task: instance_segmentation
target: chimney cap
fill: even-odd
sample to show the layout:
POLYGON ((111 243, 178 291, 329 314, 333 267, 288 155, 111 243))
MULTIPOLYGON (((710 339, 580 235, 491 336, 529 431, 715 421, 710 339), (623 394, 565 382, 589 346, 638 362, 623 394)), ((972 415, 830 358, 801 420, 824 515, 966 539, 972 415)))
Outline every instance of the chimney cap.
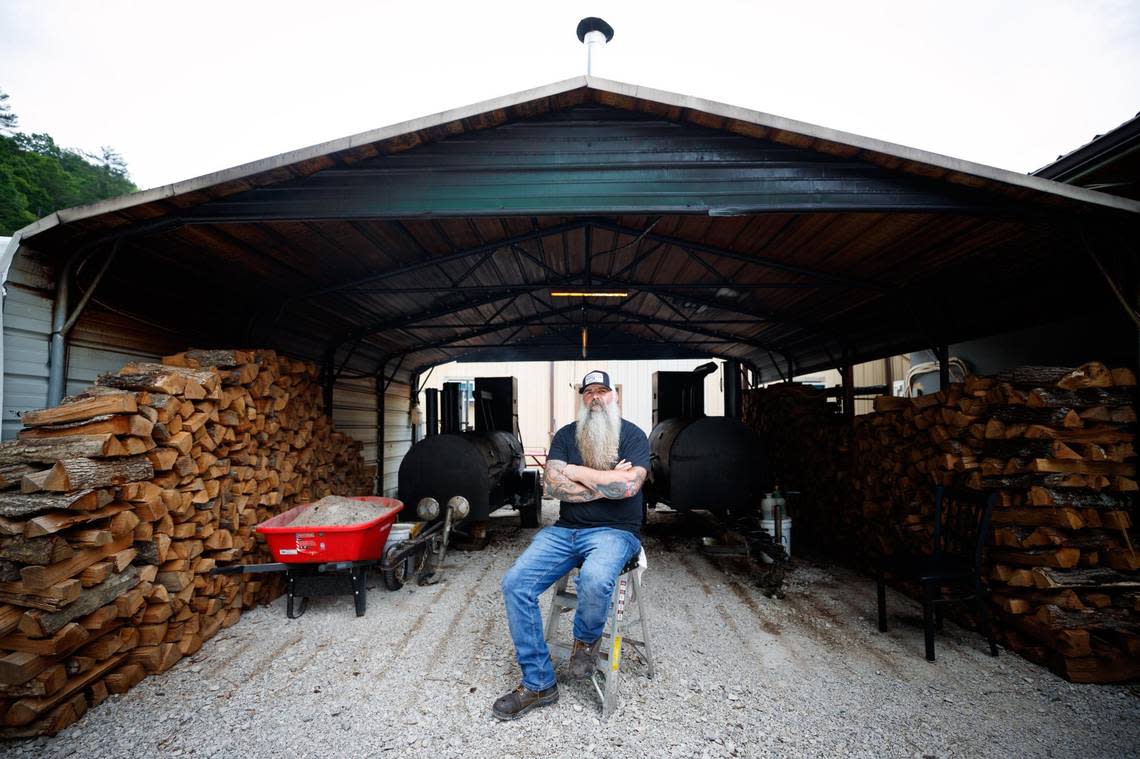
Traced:
POLYGON ((585 36, 592 31, 598 31, 604 34, 607 43, 612 40, 614 33, 614 28, 602 19, 597 17, 586 17, 581 20, 577 27, 577 35, 580 42, 585 42, 585 36))

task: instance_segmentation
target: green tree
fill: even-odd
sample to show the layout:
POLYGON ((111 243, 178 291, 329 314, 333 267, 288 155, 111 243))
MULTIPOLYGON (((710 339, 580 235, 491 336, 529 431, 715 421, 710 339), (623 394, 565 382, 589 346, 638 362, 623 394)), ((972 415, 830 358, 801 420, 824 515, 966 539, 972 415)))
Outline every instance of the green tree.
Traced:
POLYGON ((59 147, 49 134, 25 134, 12 131, 18 120, 6 102, 9 96, 0 90, 0 235, 10 235, 16 230, 56 210, 134 192, 138 189, 130 180, 126 162, 112 147, 102 147, 99 155, 59 147))
POLYGON ((16 114, 12 113, 10 107, 7 102, 9 98, 8 94, 0 90, 0 129, 7 130, 13 130, 17 125, 18 119, 16 114))

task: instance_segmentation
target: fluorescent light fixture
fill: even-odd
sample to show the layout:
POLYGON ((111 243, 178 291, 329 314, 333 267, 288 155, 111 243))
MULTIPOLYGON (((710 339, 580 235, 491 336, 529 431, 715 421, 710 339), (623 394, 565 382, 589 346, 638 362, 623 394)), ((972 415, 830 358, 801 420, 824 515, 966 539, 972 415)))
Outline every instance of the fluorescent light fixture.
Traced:
POLYGON ((550 295, 553 297, 626 297, 628 292, 608 291, 551 291, 550 295))

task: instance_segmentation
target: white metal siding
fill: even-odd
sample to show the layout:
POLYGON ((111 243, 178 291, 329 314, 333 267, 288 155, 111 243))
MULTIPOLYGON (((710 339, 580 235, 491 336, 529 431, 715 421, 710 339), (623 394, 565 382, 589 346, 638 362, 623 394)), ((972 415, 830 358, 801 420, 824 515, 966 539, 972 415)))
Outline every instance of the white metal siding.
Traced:
POLYGON ((374 378, 339 379, 334 385, 332 417, 335 429, 363 443, 362 456, 366 465, 373 465, 377 462, 376 417, 376 395, 374 378))
MULTIPOLYGON (((12 440, 20 429, 19 415, 28 410, 46 407, 47 398, 48 356, 54 288, 50 268, 44 265, 34 250, 23 248, 12 262, 4 288, 3 311, 3 395, 0 438, 12 440)), ((92 300, 70 333, 65 393, 72 394, 88 388, 101 373, 116 371, 130 361, 153 361, 164 355, 185 349, 185 339, 171 331, 105 310, 92 300)))
MULTIPOLYGON (((7 282, 3 316, 4 364, 2 439, 13 439, 20 428, 19 417, 24 411, 45 407, 47 397, 48 355, 52 301, 51 293, 29 287, 17 280, 22 273, 14 268, 12 273, 17 279, 7 282)), ((156 347, 170 347, 171 337, 166 335, 148 335, 124 318, 89 306, 72 331, 68 359, 66 393, 76 393, 90 386, 100 373, 114 371, 131 361, 154 361, 162 354, 154 352, 156 347)))
POLYGON ((412 432, 410 421, 410 408, 411 388, 408 384, 391 382, 385 393, 383 472, 383 480, 380 494, 393 497, 397 495, 399 466, 404 456, 411 446, 412 432))

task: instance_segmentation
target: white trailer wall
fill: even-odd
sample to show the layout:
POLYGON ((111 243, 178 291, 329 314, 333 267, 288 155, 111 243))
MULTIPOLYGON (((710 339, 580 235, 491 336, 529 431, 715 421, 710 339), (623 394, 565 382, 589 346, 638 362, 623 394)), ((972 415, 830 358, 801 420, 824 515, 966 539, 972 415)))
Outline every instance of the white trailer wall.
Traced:
MULTIPOLYGON (((517 378, 519 391, 518 408, 520 431, 524 447, 528 449, 547 449, 555 431, 576 418, 578 403, 577 385, 588 371, 599 369, 609 372, 613 383, 621 389, 623 417, 640 426, 648 435, 652 426, 652 374, 656 371, 688 371, 710 359, 687 359, 662 361, 599 361, 450 363, 436 367, 424 384, 424 388, 440 388, 445 381, 490 376, 513 376, 517 378)), ((723 415, 723 362, 718 360, 719 370, 705 378, 705 413, 714 416, 723 415)))

